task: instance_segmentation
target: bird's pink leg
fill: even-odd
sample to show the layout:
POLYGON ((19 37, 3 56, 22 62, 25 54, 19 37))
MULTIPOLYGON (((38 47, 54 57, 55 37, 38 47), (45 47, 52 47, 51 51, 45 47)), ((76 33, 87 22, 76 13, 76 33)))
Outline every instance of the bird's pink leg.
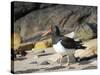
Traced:
POLYGON ((63 56, 61 54, 60 61, 60 66, 62 66, 62 62, 63 56))
POLYGON ((63 63, 62 66, 66 67, 70 65, 69 60, 69 56, 67 54, 67 61, 64 65, 63 63))

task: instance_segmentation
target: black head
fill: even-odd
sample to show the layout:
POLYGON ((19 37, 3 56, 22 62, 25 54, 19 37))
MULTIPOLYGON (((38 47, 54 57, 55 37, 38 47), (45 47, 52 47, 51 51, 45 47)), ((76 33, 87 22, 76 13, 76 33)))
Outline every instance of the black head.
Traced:
POLYGON ((61 35, 60 34, 60 31, 58 26, 56 25, 55 25, 51 27, 52 33, 57 36, 61 35))
POLYGON ((59 27, 56 25, 52 26, 51 28, 52 34, 51 32, 52 36, 53 44, 55 44, 62 39, 63 35, 61 35, 59 27))

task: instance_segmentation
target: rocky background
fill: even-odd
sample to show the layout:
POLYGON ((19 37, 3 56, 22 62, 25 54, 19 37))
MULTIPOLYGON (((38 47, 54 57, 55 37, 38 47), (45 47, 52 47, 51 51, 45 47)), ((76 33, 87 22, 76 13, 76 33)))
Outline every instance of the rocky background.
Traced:
POLYGON ((63 34, 66 34, 72 31, 75 31, 75 38, 77 38, 77 37, 84 41, 85 40, 87 40, 97 37, 97 7, 95 6, 86 6, 70 5, 63 5, 65 4, 61 5, 57 4, 39 3, 34 3, 18 2, 14 2, 14 32, 16 32, 20 34, 22 38, 23 41, 32 37, 39 32, 44 31, 49 29, 47 28, 51 25, 59 25, 63 34))

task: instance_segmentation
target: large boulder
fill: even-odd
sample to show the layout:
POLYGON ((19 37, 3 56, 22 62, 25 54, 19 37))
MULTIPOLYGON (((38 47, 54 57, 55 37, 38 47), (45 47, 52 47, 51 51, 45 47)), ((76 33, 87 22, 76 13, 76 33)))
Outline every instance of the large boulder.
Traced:
POLYGON ((75 38, 78 38, 83 41, 89 40, 97 36, 97 25, 95 24, 91 24, 85 23, 80 25, 76 28, 75 33, 75 38))
MULTIPOLYGON (((27 39, 28 38, 33 37, 35 33, 49 29, 48 28, 48 26, 53 25, 59 25, 60 28, 63 33, 66 34, 73 31, 80 25, 83 23, 87 22, 88 23, 95 23, 96 25, 97 21, 97 7, 93 6, 95 7, 91 6, 85 6, 69 5, 61 5, 57 4, 51 5, 53 4, 39 3, 41 4, 37 3, 37 4, 35 3, 32 4, 33 6, 34 4, 33 8, 36 5, 38 4, 39 6, 37 9, 38 10, 34 10, 29 13, 28 13, 24 16, 19 19, 17 19, 14 23, 14 31, 20 33, 21 36, 23 40, 27 39), (41 8, 41 6, 45 6, 46 4, 46 7, 45 8, 41 8)), ((92 37, 92 30, 87 25, 83 27, 88 29, 85 29, 86 32, 89 29, 88 33, 89 32, 90 32, 90 36, 88 36, 89 39, 91 35, 92 37)), ((24 6, 27 10, 29 6, 30 5, 31 7, 31 2, 30 4, 29 2, 27 7, 25 3, 21 4, 24 5, 24 6)), ((16 7, 18 8, 14 7, 18 10, 19 8, 20 10, 20 7, 16 7)), ((18 15, 17 10, 16 12, 13 13, 16 13, 18 15)), ((18 11, 18 12, 22 12, 20 11, 18 11)))
POLYGON ((11 48, 15 50, 18 49, 20 45, 22 40, 21 41, 21 36, 17 33, 15 32, 11 34, 11 48))
POLYGON ((80 59, 84 58, 88 58, 94 56, 98 55, 97 54, 97 39, 93 39, 91 40, 83 43, 85 44, 82 45, 86 46, 86 49, 80 49, 76 50, 74 55, 76 58, 80 58, 80 59))

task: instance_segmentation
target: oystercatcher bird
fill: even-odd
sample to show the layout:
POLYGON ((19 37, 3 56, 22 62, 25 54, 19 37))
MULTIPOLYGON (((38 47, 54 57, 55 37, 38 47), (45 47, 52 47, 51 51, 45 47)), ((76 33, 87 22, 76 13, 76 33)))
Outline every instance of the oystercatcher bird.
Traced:
MULTIPOLYGON (((53 47, 56 52, 61 55, 60 60, 60 64, 62 65, 61 61, 62 63, 62 59, 65 55, 62 54, 65 53, 69 50, 76 49, 82 49, 86 48, 79 43, 82 41, 75 41, 74 38, 74 32, 72 32, 64 36, 65 35, 62 35, 60 30, 58 26, 56 25, 52 26, 50 26, 50 29, 43 35, 48 35, 46 34, 51 33, 53 42, 53 47)), ((69 57, 67 55, 68 60, 66 60, 69 61, 69 57)), ((66 64, 68 65, 69 63, 69 62, 66 64)))

